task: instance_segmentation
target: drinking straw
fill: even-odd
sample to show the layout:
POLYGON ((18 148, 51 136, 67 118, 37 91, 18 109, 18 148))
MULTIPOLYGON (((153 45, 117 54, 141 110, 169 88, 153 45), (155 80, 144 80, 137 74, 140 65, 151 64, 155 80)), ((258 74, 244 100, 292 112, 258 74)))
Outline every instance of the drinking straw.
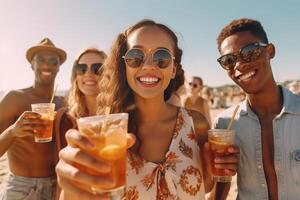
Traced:
POLYGON ((237 105, 232 116, 227 128, 227 130, 230 130, 234 119, 237 112, 239 108, 239 105, 237 105))
POLYGON ((50 102, 51 104, 53 102, 56 91, 58 87, 58 84, 56 84, 56 86, 52 94, 50 102))

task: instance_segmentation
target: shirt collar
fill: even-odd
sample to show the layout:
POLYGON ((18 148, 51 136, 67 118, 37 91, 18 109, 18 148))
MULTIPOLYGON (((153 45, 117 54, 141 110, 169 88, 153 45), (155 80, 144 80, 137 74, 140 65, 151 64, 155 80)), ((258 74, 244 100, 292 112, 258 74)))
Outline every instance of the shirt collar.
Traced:
POLYGON ((300 115, 300 96, 294 94, 289 90, 282 86, 278 86, 281 88, 283 96, 283 108, 281 114, 284 113, 289 113, 293 114, 300 115))
MULTIPOLYGON (((281 115, 285 113, 300 115, 300 96, 294 94, 283 86, 279 85, 283 95, 283 107, 279 115, 281 115)), ((247 99, 245 99, 240 105, 240 113, 239 111, 240 116, 247 115, 252 116, 256 118, 256 114, 251 110, 250 106, 247 101, 247 99)))

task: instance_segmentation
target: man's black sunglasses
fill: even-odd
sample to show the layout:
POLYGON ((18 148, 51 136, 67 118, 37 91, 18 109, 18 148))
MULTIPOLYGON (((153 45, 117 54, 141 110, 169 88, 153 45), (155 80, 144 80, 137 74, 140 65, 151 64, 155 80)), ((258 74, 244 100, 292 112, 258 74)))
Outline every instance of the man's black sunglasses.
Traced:
POLYGON ((225 70, 230 70, 234 68, 236 64, 238 57, 239 56, 241 60, 248 63, 256 60, 260 57, 261 53, 261 47, 266 47, 268 44, 261 42, 256 42, 247 45, 241 48, 238 53, 232 53, 224 55, 217 59, 217 60, 220 64, 225 70))

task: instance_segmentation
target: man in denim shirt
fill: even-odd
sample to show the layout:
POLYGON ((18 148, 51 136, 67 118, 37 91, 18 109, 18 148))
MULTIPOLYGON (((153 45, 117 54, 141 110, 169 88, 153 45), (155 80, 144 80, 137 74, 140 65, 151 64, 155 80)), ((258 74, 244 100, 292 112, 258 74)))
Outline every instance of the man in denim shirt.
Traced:
MULTIPOLYGON (((247 97, 246 100, 240 103, 240 108, 232 126, 237 134, 236 139, 236 143, 240 148, 240 160, 238 168, 238 199, 246 200, 251 199, 256 199, 260 200, 269 199, 275 200, 280 199, 300 199, 300 97, 293 94, 288 90, 276 84, 273 75, 270 62, 275 55, 275 48, 273 44, 268 42, 267 36, 260 22, 250 19, 239 19, 233 21, 223 28, 217 39, 219 52, 222 56, 217 60, 226 71, 229 77, 245 91, 247 97)), ((215 128, 226 128, 229 122, 235 107, 233 107, 220 114, 215 121, 215 128)))

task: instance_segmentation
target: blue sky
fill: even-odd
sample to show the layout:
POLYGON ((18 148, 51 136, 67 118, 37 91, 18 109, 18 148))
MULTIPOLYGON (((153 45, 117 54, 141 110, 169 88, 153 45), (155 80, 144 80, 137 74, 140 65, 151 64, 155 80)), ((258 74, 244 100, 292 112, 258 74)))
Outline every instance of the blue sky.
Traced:
POLYGON ((183 53, 183 64, 187 77, 195 75, 202 76, 206 85, 217 86, 224 84, 233 83, 219 66, 216 60, 219 55, 216 46, 216 38, 221 28, 236 18, 249 17, 261 21, 269 37, 269 41, 276 45, 276 57, 272 60, 273 71, 277 81, 284 81, 290 79, 300 79, 300 71, 299 67, 300 59, 300 0, 279 0, 269 1, 253 0, 249 1, 229 0, 224 1, 218 0, 203 1, 199 0, 66 0, 0 0, 0 61, 0 90, 8 90, 27 87, 33 83, 34 77, 30 65, 25 58, 25 53, 28 48, 37 43, 43 38, 47 36, 59 47, 63 48, 68 54, 67 60, 61 67, 57 80, 60 89, 69 89, 71 68, 76 55, 84 48, 94 46, 102 49, 108 53, 112 43, 118 33, 123 31, 129 26, 144 18, 149 18, 168 25, 177 33, 183 53))

